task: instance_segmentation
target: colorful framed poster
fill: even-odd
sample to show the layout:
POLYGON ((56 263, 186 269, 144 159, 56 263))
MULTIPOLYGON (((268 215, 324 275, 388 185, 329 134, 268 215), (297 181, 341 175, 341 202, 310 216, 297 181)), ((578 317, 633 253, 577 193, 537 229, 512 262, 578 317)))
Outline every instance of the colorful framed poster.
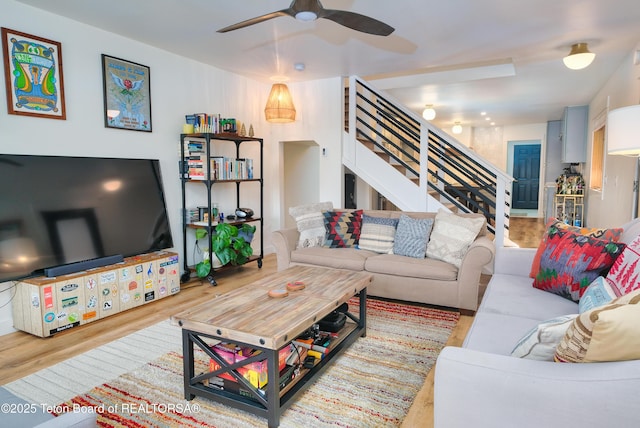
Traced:
POLYGON ((149 67, 129 61, 102 54, 103 87, 104 105, 104 119, 105 127, 152 132, 151 111, 150 76, 149 67))
POLYGON ((57 42, 2 27, 1 30, 5 72, 7 106, 9 114, 34 116, 55 119, 66 119, 63 78, 61 44, 57 42))

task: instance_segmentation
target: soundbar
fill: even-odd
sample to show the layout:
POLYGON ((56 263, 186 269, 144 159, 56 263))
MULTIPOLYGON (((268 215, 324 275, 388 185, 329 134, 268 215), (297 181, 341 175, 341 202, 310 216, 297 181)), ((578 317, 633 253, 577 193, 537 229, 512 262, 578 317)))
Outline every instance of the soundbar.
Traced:
POLYGON ((54 277, 86 270, 118 263, 122 262, 125 258, 121 255, 112 255, 93 259, 75 262, 67 264, 50 267, 44 269, 44 275, 47 277, 54 277))

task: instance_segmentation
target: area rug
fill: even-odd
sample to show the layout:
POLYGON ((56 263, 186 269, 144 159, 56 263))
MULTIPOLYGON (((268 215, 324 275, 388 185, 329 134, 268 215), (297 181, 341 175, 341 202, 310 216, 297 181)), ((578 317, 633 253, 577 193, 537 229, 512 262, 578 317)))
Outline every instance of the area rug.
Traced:
MULTIPOLYGON (((281 427, 313 426, 318 427, 398 427, 406 415, 416 395, 423 385, 427 374, 456 324, 460 314, 455 312, 369 299, 367 311, 367 336, 359 339, 338 358, 329 367, 284 413, 280 422, 281 427)), ((60 378, 60 373, 73 374, 85 369, 76 367, 77 357, 54 366, 48 373, 57 373, 54 378, 38 373, 6 385, 11 392, 32 402, 45 403, 53 406, 53 413, 72 411, 97 412, 99 427, 245 427, 268 426, 265 419, 198 397, 191 401, 184 400, 183 383, 183 365, 178 328, 164 322, 162 327, 170 338, 166 353, 142 365, 87 389, 80 390, 71 398, 67 397, 70 392, 87 382, 66 381, 60 378), (34 379, 39 379, 42 384, 59 384, 64 394, 38 392, 34 401, 34 379)), ((107 352, 95 353, 93 366, 98 372, 113 365, 107 352)), ((203 351, 196 350, 196 372, 207 371, 209 361, 203 351)), ((357 312, 357 299, 351 299, 350 310, 357 312)))

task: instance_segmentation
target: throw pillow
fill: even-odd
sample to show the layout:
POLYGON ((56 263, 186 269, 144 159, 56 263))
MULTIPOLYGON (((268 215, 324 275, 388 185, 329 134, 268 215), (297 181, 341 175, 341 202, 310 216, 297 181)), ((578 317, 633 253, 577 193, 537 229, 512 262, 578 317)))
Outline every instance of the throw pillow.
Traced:
POLYGON ((323 246, 333 248, 347 248, 356 246, 359 240, 362 221, 362 210, 357 210, 348 212, 336 211, 325 211, 323 214, 324 224, 326 232, 326 238, 323 246))
POLYGON ((393 247, 393 254, 417 258, 425 258, 427 245, 434 221, 432 218, 416 219, 410 217, 405 214, 401 214, 399 220, 397 227, 395 241, 393 247))
POLYGON ((609 303, 615 298, 620 296, 612 286, 607 279, 599 275, 587 288, 583 295, 580 297, 579 304, 579 313, 582 313, 609 303))
POLYGON ((640 288, 640 267, 638 266, 640 261, 640 236, 638 236, 626 247, 620 256, 616 260, 606 277, 607 281, 614 287, 618 295, 626 294, 636 289, 640 288))
POLYGON ((374 217, 363 214, 362 219, 362 226, 358 246, 359 249, 368 250, 380 253, 385 253, 389 254, 393 252, 394 242, 397 227, 399 219, 374 217))
POLYGON ((554 360, 558 362, 594 362, 617 361, 640 359, 640 334, 638 334, 638 325, 640 325, 640 290, 636 290, 628 294, 615 299, 611 303, 600 308, 596 308, 579 315, 569 327, 565 336, 556 349, 554 360))
POLYGON ((602 229, 571 226, 555 218, 551 218, 546 225, 547 232, 543 235, 542 239, 533 260, 530 275, 531 278, 535 278, 539 271, 541 255, 545 248, 547 243, 548 235, 554 233, 558 230, 565 230, 574 232, 578 234, 615 242, 618 242, 624 230, 623 228, 602 229))
POLYGON ((567 330, 578 314, 570 314, 548 320, 541 323, 529 332, 518 342, 511 355, 515 357, 529 359, 547 361, 553 361, 555 351, 557 346, 563 338, 567 330))
POLYGON ((436 216, 433 229, 426 253, 429 258, 440 260, 450 263, 459 268, 469 247, 477 237, 481 229, 485 223, 485 217, 465 217, 450 213, 440 209, 436 216))
POLYGON ((333 205, 331 201, 304 205, 289 208, 289 214, 293 217, 296 222, 298 230, 300 234, 299 239, 297 244, 297 248, 302 248, 322 246, 325 240, 326 228, 325 230, 324 221, 322 213, 324 211, 333 209, 333 205))
POLYGON ((533 287, 553 293, 577 302, 594 279, 607 271, 624 248, 625 244, 598 239, 564 230, 558 229, 553 233, 549 234, 547 244, 542 252, 539 271, 533 282, 533 287))

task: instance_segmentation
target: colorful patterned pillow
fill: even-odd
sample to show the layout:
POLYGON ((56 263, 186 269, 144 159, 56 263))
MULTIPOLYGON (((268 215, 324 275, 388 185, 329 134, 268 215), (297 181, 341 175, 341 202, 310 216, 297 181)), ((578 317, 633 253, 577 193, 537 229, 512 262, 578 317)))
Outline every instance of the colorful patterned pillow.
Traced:
POLYGON ((547 361, 553 361, 556 348, 566 333, 569 327, 578 314, 570 314, 544 321, 527 333, 518 343, 510 355, 519 358, 547 361))
POLYGON ((362 219, 362 226, 358 246, 359 249, 368 250, 380 253, 385 253, 389 254, 393 253, 394 241, 396 232, 396 228, 399 221, 398 219, 388 218, 374 217, 363 214, 362 219))
POLYGON ((363 210, 356 210, 347 212, 339 211, 327 211, 323 212, 324 224, 327 235, 323 246, 333 248, 347 248, 357 246, 360 237, 363 210))
MULTIPOLYGON (((589 310, 602 306, 611 302, 615 298, 619 297, 620 295, 611 285, 607 279, 599 275, 587 288, 583 295, 580 297, 579 304, 579 313, 583 313, 589 310)), ((619 256, 614 265, 616 264, 618 259, 623 256, 619 256)))
POLYGON ((300 232, 297 248, 302 248, 322 246, 325 240, 325 236, 326 232, 322 212, 326 210, 330 210, 334 208, 331 201, 318 203, 308 204, 289 208, 289 214, 293 217, 296 222, 298 231, 300 232))
POLYGON ((427 245, 434 222, 432 218, 415 219, 401 213, 398 224, 396 234, 396 238, 393 247, 393 254, 416 258, 425 258, 427 245))
POLYGON ((486 221, 484 217, 465 217, 450 213, 440 209, 435 217, 435 221, 426 253, 427 257, 447 262, 459 268, 469 247, 476 238, 486 221))
POLYGON ((640 288, 640 235, 627 245, 620 257, 618 257, 608 273, 606 278, 610 285, 614 288, 618 295, 623 295, 640 288))
POLYGON ((587 235, 582 235, 560 229, 556 229, 555 233, 549 233, 547 242, 540 259, 540 268, 533 282, 534 287, 553 293, 577 302, 594 279, 604 273, 612 266, 619 254, 623 251, 625 244, 594 238, 587 235))
POLYGON ((640 325, 640 289, 613 300, 610 304, 580 314, 569 327, 565 336, 558 345, 553 359, 558 362, 597 362, 635 360, 640 358, 640 334, 638 334, 638 325, 640 325))
POLYGON ((558 230, 567 230, 578 234, 615 242, 618 242, 624 230, 623 228, 603 229, 571 226, 555 218, 551 218, 546 225, 547 232, 543 236, 537 251, 534 257, 530 274, 530 278, 535 278, 538 274, 540 263, 540 258, 545 247, 548 235, 558 230))

